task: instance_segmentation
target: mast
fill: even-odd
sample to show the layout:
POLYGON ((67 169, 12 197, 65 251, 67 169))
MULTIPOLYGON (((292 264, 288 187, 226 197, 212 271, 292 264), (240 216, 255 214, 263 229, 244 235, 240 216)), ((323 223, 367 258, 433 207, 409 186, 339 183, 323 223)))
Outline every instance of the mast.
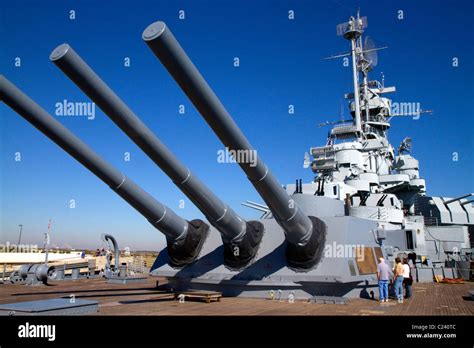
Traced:
POLYGON ((353 87, 354 91, 354 125, 356 129, 357 136, 359 137, 362 131, 361 123, 360 100, 359 73, 359 68, 358 64, 362 53, 362 43, 358 44, 362 35, 363 29, 367 27, 367 18, 363 17, 361 18, 358 11, 356 19, 352 15, 347 22, 337 25, 337 34, 344 37, 346 39, 351 41, 351 51, 350 53, 352 60, 353 87))
POLYGON ((362 127, 362 123, 364 123, 364 132, 367 131, 367 125, 370 121, 369 90, 368 72, 376 66, 377 62, 377 56, 376 51, 387 47, 375 47, 372 41, 366 39, 363 44, 362 34, 367 25, 367 17, 360 17, 359 10, 356 17, 351 16, 347 22, 337 25, 337 35, 342 36, 351 42, 351 51, 344 54, 333 56, 325 59, 329 59, 343 57, 350 55, 352 59, 353 97, 353 106, 354 110, 353 123, 358 139, 363 134, 362 127), (361 100, 362 96, 364 101, 365 116, 363 121, 361 115, 361 100), (359 82, 359 72, 362 72, 363 77, 362 82, 362 86, 359 82))
POLYGON ((357 47, 355 38, 352 38, 351 41, 352 68, 352 78, 354 82, 354 109, 355 117, 354 119, 356 128, 358 133, 360 133, 362 129, 360 123, 360 107, 359 84, 359 74, 357 70, 357 64, 356 49, 357 47))
MULTIPOLYGON (((363 75, 363 79, 362 86, 364 91, 365 113, 365 122, 369 122, 370 110, 369 104, 368 83, 368 70, 371 66, 370 62, 365 68, 361 69, 363 75)), ((368 48, 363 45, 362 40, 362 34, 359 38, 360 56, 363 61, 366 61, 366 57, 364 53, 364 51, 368 48)), ((367 131, 367 126, 365 126, 363 131, 367 131)))
POLYGON ((353 74, 354 94, 354 98, 355 118, 354 118, 356 130, 360 135, 361 129, 360 103, 359 86, 359 78, 358 73, 356 51, 357 47, 356 40, 355 36, 351 38, 351 46, 352 66, 353 74))

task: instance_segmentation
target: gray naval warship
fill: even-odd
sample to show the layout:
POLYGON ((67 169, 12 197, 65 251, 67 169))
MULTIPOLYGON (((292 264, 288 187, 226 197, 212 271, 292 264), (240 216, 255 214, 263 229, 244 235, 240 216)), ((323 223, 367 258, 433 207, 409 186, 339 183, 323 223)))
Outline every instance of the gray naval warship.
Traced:
POLYGON ((471 278, 469 229, 474 225, 474 210, 470 193, 456 198, 427 196, 425 180, 420 178, 418 161, 410 154, 411 140, 406 138, 395 153, 394 147, 388 142, 387 133, 396 114, 392 113, 392 101, 385 96, 396 89, 369 79, 368 74, 376 64, 378 47, 362 37, 368 21, 358 15, 337 26, 337 34, 350 41, 350 51, 339 56, 351 58, 354 87, 351 93, 346 94, 352 119, 336 123, 329 134, 326 145, 311 148, 304 164, 316 174, 311 182, 304 184, 300 178, 293 184, 282 186, 239 128, 164 22, 159 21, 147 26, 141 37, 194 105, 225 147, 237 154, 255 154, 255 161, 237 161, 239 165, 265 203, 246 202, 245 205, 261 211, 262 217, 248 222, 218 197, 185 166, 73 49, 69 44, 62 44, 52 51, 50 60, 69 78, 131 139, 169 176, 172 181, 200 210, 207 219, 186 220, 161 203, 112 166, 3 76, 0 80, 0 99, 87 168, 141 214, 158 230, 166 236, 167 245, 159 254, 150 272, 152 276, 167 277, 168 286, 178 290, 196 289, 217 290, 228 296, 303 298, 318 296, 349 297, 369 297, 377 294, 376 260, 382 256, 390 265, 397 256, 409 257, 416 282, 432 282, 437 274, 449 278, 471 278))
POLYGON ((337 35, 350 41, 350 51, 330 58, 351 58, 353 91, 346 94, 352 119, 320 124, 320 126, 335 124, 329 133, 326 145, 310 148, 310 155, 305 154, 304 165, 316 175, 310 183, 303 183, 300 178, 295 184, 287 184, 284 189, 296 207, 313 221, 313 235, 320 234, 316 249, 325 244, 312 259, 310 250, 298 249, 300 260, 293 262, 288 251, 294 231, 285 228, 273 204, 273 197, 261 196, 267 204, 247 202, 243 205, 262 211, 261 221, 265 227, 265 233, 254 261, 243 270, 232 270, 219 262, 218 241, 204 245, 204 254, 198 262, 180 271, 173 270, 166 262, 164 252, 158 259, 153 274, 167 276, 175 287, 197 287, 217 289, 233 295, 264 296, 277 291, 287 296, 291 294, 301 297, 324 295, 354 297, 365 297, 377 292, 374 286, 377 282, 375 274, 379 256, 393 267, 395 256, 409 258, 415 282, 433 282, 436 276, 470 279, 472 254, 469 232, 474 224, 473 192, 456 198, 427 196, 425 180, 419 176, 419 161, 411 155, 411 138, 405 138, 396 152, 386 136, 394 117, 407 116, 417 117, 426 112, 420 109, 394 114, 391 100, 385 96, 396 91, 396 87, 387 87, 381 82, 369 79, 369 72, 378 64, 377 51, 387 47, 376 47, 369 37, 362 37, 367 24, 367 18, 358 15, 337 26, 337 35))

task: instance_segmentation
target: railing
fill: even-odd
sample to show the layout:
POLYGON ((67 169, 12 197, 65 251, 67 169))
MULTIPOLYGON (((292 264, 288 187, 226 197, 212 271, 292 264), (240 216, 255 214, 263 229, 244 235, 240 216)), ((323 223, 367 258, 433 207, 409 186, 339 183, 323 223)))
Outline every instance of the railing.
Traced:
POLYGON ((369 116, 368 121, 365 116, 363 116, 363 120, 367 122, 385 123, 389 124, 388 123, 390 122, 386 119, 386 117, 382 115, 379 115, 375 116, 369 116))
POLYGON ((134 256, 133 260, 130 264, 129 266, 129 270, 135 273, 139 273, 141 274, 146 273, 145 261, 143 257, 144 256, 139 255, 138 256, 134 256))
POLYGON ((424 223, 424 225, 429 226, 438 226, 438 218, 436 217, 423 217, 424 223))
POLYGON ((388 219, 388 213, 386 208, 380 207, 374 212, 368 216, 368 219, 376 220, 380 220, 385 221, 388 219))
POLYGON ((354 125, 339 125, 341 126, 336 126, 331 130, 331 134, 333 135, 337 135, 350 133, 354 133, 358 130, 357 129, 354 125))
POLYGON ((415 215, 417 215, 419 212, 420 211, 419 206, 419 202, 418 197, 415 197, 413 204, 414 208, 415 215))
POLYGON ((311 153, 313 157, 318 158, 333 158, 335 154, 335 151, 333 146, 331 145, 327 145, 329 146, 316 147, 312 147, 310 150, 311 153))

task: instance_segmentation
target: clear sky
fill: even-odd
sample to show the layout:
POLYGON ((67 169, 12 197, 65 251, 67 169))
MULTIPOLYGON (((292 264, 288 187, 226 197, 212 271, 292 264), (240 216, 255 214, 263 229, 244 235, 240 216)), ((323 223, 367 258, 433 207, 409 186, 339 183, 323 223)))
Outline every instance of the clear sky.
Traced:
MULTIPOLYGON (((51 50, 63 42, 69 43, 182 161, 218 195, 244 217, 257 218, 259 214, 239 204, 245 200, 262 201, 237 165, 217 163, 217 153, 223 146, 140 37, 146 25, 158 20, 164 20, 262 157, 283 185, 302 177, 307 183, 314 177, 309 169, 302 169, 303 157, 310 147, 324 145, 328 129, 316 127, 321 122, 341 119, 341 105, 345 105, 343 118, 348 116, 343 94, 351 91, 351 71, 338 60, 327 61, 321 58, 348 50, 348 42, 336 34, 336 24, 344 22, 360 7, 362 15, 368 16, 367 34, 379 44, 390 46, 379 54, 379 64, 371 76, 378 79, 383 71, 386 85, 396 85, 397 93, 389 96, 397 102, 420 102, 422 109, 434 109, 434 114, 420 119, 400 118, 393 121, 389 136, 395 147, 406 135, 413 138, 413 155, 420 160, 420 173, 427 181, 428 194, 454 196, 473 191, 473 64, 474 1, 420 1, 229 1, 94 1, 90 0, 48 1, 10 1, 3 2, 0 11, 1 72, 51 114, 55 114, 55 104, 62 101, 81 102, 90 100, 48 60, 51 50), (295 10, 295 20, 288 20, 288 10, 295 10), (295 114, 288 114, 288 104, 295 105, 295 114), (185 11, 185 20, 178 19, 180 9, 185 11), (130 67, 123 66, 125 57, 130 57, 130 67), (178 112, 181 103, 186 109, 184 116, 178 112), (21 58, 21 67, 14 66, 16 57, 21 58), (234 57, 239 57, 240 67, 234 67, 234 57), (75 20, 70 20, 70 10, 75 10, 75 20), (458 59, 458 67, 453 67, 453 57, 458 59), (453 162, 454 151, 459 159, 453 162)), ((22 243, 40 243, 49 219, 53 221, 50 239, 54 245, 78 247, 100 247, 100 233, 110 233, 116 237, 121 248, 160 250, 165 240, 146 220, 91 173, 4 104, 0 107, 0 243, 17 242, 19 225, 24 225, 22 243), (16 152, 21 153, 21 161, 15 161, 16 152), (75 208, 70 208, 70 199, 75 199, 75 208)), ((140 150, 97 108, 95 118, 54 116, 63 124, 119 169, 159 200, 187 219, 201 217, 200 212, 140 150), (130 152, 131 161, 124 161, 124 152, 130 152), (185 201, 184 209, 179 207, 181 198, 185 201)))

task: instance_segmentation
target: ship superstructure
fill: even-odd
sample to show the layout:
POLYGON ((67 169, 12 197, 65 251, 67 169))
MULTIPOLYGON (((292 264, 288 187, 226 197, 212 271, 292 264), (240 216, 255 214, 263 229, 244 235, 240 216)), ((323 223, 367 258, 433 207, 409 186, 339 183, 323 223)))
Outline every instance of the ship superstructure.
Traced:
POLYGON ((473 193, 469 193, 457 198, 428 196, 425 180, 420 176, 418 160, 411 155, 412 138, 405 138, 396 150, 388 140, 387 133, 394 117, 407 116, 419 117, 423 113, 431 113, 415 106, 414 110, 406 109, 404 113, 393 113, 392 100, 386 96, 396 91, 395 87, 384 87, 384 81, 370 80, 368 74, 377 64, 377 51, 387 47, 375 47, 371 38, 362 36, 367 24, 367 18, 358 15, 337 26, 337 34, 350 42, 350 52, 328 58, 350 57, 352 70, 353 92, 345 94, 352 119, 321 124, 321 126, 334 125, 329 133, 326 145, 310 148, 311 160, 306 155, 305 166, 310 167, 316 175, 313 182, 287 185, 287 192, 328 197, 338 200, 344 201, 346 214, 356 217, 376 221, 380 230, 386 231, 381 242, 389 256, 394 257, 399 254, 416 254, 415 260, 428 264, 444 263, 447 259, 465 261, 469 259, 471 252, 468 231, 468 227, 474 225, 473 193))

